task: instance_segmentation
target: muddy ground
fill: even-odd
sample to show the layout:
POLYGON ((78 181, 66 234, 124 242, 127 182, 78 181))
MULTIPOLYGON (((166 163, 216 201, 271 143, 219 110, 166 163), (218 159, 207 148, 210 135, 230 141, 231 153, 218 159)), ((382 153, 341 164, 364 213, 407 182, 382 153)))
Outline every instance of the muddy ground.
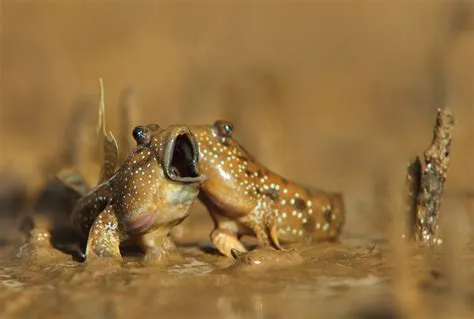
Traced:
POLYGON ((471 218, 474 213, 473 193, 474 129, 474 7, 471 1, 393 2, 329 2, 236 4, 232 5, 137 2, 28 2, 4 0, 1 4, 0 61, 0 175, 0 312, 2 318, 81 318, 178 317, 256 318, 319 317, 396 318, 400 312, 415 316, 466 317, 472 306, 472 279, 471 218), (116 109, 122 89, 133 86, 137 97, 133 124, 212 123, 217 117, 234 121, 236 138, 272 170, 306 185, 344 192, 348 217, 340 243, 316 243, 295 247, 305 262, 288 268, 239 272, 228 268, 230 262, 210 249, 208 237, 213 224, 198 202, 188 220, 173 234, 189 264, 158 268, 142 267, 135 256, 127 257, 125 264, 85 266, 58 250, 50 256, 32 254, 18 231, 24 214, 44 215, 59 224, 66 223, 71 203, 63 191, 52 184, 45 186, 65 159, 61 154, 69 128, 84 114, 89 127, 77 147, 80 157, 74 162, 93 184, 99 174, 94 131, 100 77, 104 78, 108 125, 117 135, 119 126, 116 109), (406 162, 423 151, 430 142, 437 108, 450 104, 456 117, 449 174, 442 209, 447 245, 435 251, 413 247, 407 250, 397 241, 389 241, 397 206, 393 204, 393 192, 403 181, 406 162))

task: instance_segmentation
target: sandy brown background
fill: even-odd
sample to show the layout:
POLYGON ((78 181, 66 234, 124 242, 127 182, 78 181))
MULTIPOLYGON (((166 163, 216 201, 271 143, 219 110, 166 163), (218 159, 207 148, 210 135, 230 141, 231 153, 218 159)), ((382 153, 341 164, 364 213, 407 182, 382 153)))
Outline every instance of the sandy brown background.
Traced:
MULTIPOLYGON (((454 109, 457 120, 454 136, 450 174, 446 193, 462 203, 462 193, 473 192, 474 132, 474 6, 472 1, 428 1, 413 3, 409 1, 336 1, 215 3, 190 4, 159 1, 37 1, 2 0, 1 5, 0 63, 1 147, 0 169, 19 176, 24 183, 41 174, 42 164, 56 157, 73 103, 79 96, 98 93, 98 77, 104 78, 108 123, 113 131, 117 126, 116 108, 121 90, 132 85, 139 98, 139 112, 136 117, 136 124, 156 122, 162 125, 181 123, 211 123, 218 118, 227 118, 235 123, 237 139, 272 169, 295 181, 330 190, 342 190, 346 196, 348 212, 347 231, 384 230, 387 216, 376 196, 383 190, 384 178, 393 174, 394 166, 402 173, 404 161, 425 149, 430 141, 437 108, 449 103, 454 109)), ((10 181, 4 178, 2 189, 8 188, 10 181)))

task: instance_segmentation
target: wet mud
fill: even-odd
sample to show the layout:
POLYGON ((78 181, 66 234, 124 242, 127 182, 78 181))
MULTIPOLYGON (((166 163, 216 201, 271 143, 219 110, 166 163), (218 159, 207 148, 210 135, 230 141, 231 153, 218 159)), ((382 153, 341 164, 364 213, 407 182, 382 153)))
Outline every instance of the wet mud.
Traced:
MULTIPOLYGON (((357 300, 361 291, 367 290, 367 296, 376 291, 389 295, 387 280, 389 273, 382 254, 374 254, 366 247, 348 246, 340 244, 306 246, 301 253, 303 260, 302 264, 273 268, 267 255, 265 271, 259 266, 246 264, 243 272, 242 260, 235 261, 195 248, 181 248, 187 263, 157 267, 142 266, 138 258, 129 257, 122 263, 101 262, 86 264, 75 262, 67 255, 55 253, 44 247, 4 247, 1 252, 4 261, 1 265, 1 282, 3 317, 32 317, 39 313, 76 318, 88 315, 94 317, 125 318, 138 315, 150 318, 160 314, 170 317, 213 317, 232 318, 250 315, 267 317, 284 318, 290 315, 309 318, 315 315, 338 315, 342 313, 342 305, 348 313, 352 310, 346 298, 357 300), (333 309, 323 305, 325 300, 335 304, 333 309), (339 298, 339 307, 334 299, 339 298)), ((254 258, 258 259, 258 253, 253 252, 254 258)))
MULTIPOLYGON (((403 318, 401 309, 397 304, 394 290, 392 252, 386 241, 377 243, 369 239, 355 241, 348 237, 337 243, 317 243, 294 245, 283 252, 261 249, 237 255, 235 260, 220 255, 205 242, 191 244, 185 241, 178 245, 180 252, 185 259, 183 263, 151 266, 143 264, 139 255, 125 251, 123 262, 103 260, 86 263, 74 261, 71 256, 51 247, 47 241, 25 244, 20 242, 4 245, 0 250, 0 306, 2 318, 80 318, 86 316, 97 318, 128 318, 135 315, 144 318, 154 318, 158 315, 173 318, 204 318, 208 317, 231 318, 286 318, 291 315, 300 318, 322 317, 327 318, 403 318)), ((442 262, 442 252, 413 245, 408 252, 409 266, 415 277, 415 287, 430 303, 429 310, 441 318, 445 317, 438 307, 445 313, 450 299, 449 280, 442 262)), ((468 248, 462 255, 465 263, 474 263, 474 251, 468 248)), ((466 291, 466 304, 474 304, 468 302, 472 292, 466 291)), ((472 267, 465 277, 472 278, 472 267)))

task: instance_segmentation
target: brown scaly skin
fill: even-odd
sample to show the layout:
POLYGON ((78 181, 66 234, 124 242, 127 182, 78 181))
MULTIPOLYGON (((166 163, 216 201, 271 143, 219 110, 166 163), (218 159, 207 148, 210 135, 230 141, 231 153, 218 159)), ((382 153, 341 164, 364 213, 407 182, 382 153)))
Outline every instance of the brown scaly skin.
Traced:
POLYGON ((73 223, 82 236, 87 237, 86 256, 88 260, 103 257, 121 258, 119 246, 124 240, 136 242, 144 251, 146 260, 161 260, 177 251, 176 247, 168 237, 169 231, 184 220, 188 215, 190 207, 198 196, 200 184, 206 178, 197 171, 198 154, 196 142, 187 128, 182 126, 172 126, 164 130, 153 124, 143 127, 136 127, 133 132, 134 139, 140 142, 123 164, 111 178, 83 196, 77 203, 71 217, 73 223))
POLYGON ((339 234, 344 222, 345 210, 342 195, 338 193, 330 193, 319 190, 310 190, 287 180, 272 172, 252 157, 232 136, 233 125, 229 122, 217 120, 213 125, 193 126, 189 127, 198 142, 199 152, 198 170, 206 175, 199 198, 207 207, 215 223, 215 228, 211 234, 211 239, 216 248, 224 255, 231 257, 231 249, 247 251, 238 238, 243 235, 256 235, 260 247, 272 246, 281 250, 280 242, 294 242, 309 238, 320 240, 334 240, 339 234))

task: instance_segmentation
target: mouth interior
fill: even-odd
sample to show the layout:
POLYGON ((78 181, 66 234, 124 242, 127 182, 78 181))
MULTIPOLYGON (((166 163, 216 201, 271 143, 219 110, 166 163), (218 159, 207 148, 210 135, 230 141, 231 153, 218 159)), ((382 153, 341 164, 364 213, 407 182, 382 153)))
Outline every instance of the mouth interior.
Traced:
POLYGON ((180 134, 176 139, 172 155, 171 164, 170 168, 176 177, 181 178, 196 178, 200 176, 196 166, 198 158, 198 153, 196 147, 192 138, 189 134, 180 134))

